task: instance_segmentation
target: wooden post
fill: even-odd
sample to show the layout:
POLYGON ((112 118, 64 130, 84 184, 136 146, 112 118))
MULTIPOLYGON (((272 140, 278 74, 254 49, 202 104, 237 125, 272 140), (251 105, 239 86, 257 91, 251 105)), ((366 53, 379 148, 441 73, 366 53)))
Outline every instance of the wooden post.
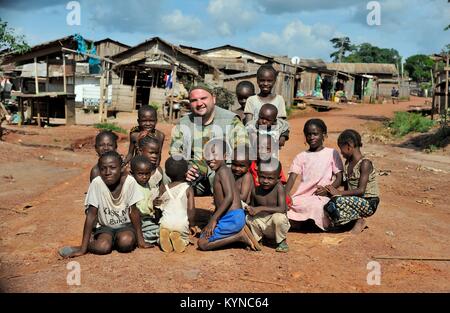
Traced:
POLYGON ((63 68, 63 88, 64 88, 63 90, 66 95, 67 92, 67 87, 66 70, 66 65, 64 52, 62 52, 63 68))
POLYGON ((446 67, 445 71, 446 73, 445 92, 445 98, 444 115, 445 113, 444 120, 444 125, 447 126, 448 107, 448 92, 449 86, 448 82, 449 78, 449 54, 447 54, 446 57, 446 67))
POLYGON ((41 127, 41 115, 40 102, 35 102, 36 105, 37 103, 37 119, 38 127, 41 127))
POLYGON ((102 123, 103 121, 104 102, 104 94, 105 76, 105 64, 106 63, 102 62, 102 72, 100 78, 100 90, 99 109, 99 122, 102 123))
POLYGON ((38 57, 34 57, 34 61, 35 77, 35 94, 39 94, 39 90, 38 77, 37 58, 38 57))
POLYGON ((431 120, 434 120, 434 115, 436 108, 436 100, 435 102, 436 97, 435 92, 436 94, 436 89, 438 78, 437 76, 436 81, 435 83, 434 80, 434 75, 436 72, 437 74, 437 61, 435 64, 434 74, 433 71, 432 72, 432 82, 433 80, 432 87, 432 103, 431 116, 431 120))
POLYGON ((136 97, 137 93, 136 90, 137 80, 138 72, 136 69, 135 71, 134 83, 133 88, 133 109, 137 108, 136 107, 136 97))
POLYGON ((51 124, 50 123, 50 113, 49 111, 50 105, 48 100, 46 103, 46 109, 47 113, 46 111, 47 119, 47 125, 51 124))
POLYGON ((19 126, 23 126, 22 125, 24 122, 24 117, 23 102, 23 98, 21 97, 19 97, 19 107, 21 115, 21 120, 20 118, 19 126))
POLYGON ((169 119, 170 123, 172 123, 173 117, 173 92, 175 87, 176 79, 177 66, 175 65, 173 65, 172 74, 172 86, 170 94, 169 109, 169 119))

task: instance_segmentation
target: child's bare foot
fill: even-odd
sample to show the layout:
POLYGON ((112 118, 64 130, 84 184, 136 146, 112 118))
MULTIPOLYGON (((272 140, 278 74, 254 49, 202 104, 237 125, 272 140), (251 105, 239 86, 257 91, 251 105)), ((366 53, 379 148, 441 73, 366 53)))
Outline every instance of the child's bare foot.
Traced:
POLYGON ((361 218, 357 220, 353 227, 351 231, 354 234, 358 234, 362 232, 367 226, 365 220, 362 218, 361 218))
POLYGON ((165 252, 171 252, 173 251, 173 247, 171 241, 169 237, 170 233, 168 229, 162 228, 160 230, 160 245, 161 249, 165 252))
POLYGON ((247 243, 250 248, 255 251, 261 251, 261 246, 253 235, 251 231, 246 224, 242 230, 241 231, 243 239, 244 237, 244 242, 247 243))
POLYGON ((170 239, 174 250, 178 253, 184 252, 186 246, 184 242, 181 237, 180 233, 175 231, 171 232, 170 231, 169 237, 170 239))

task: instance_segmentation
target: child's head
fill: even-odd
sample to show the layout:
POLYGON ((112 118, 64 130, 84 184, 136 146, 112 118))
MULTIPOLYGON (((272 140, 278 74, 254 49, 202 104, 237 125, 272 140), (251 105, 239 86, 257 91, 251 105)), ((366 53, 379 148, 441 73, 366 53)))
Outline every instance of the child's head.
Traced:
POLYGON ((279 182, 279 178, 281 171, 281 163, 276 158, 272 158, 270 162, 258 162, 258 177, 260 185, 264 189, 271 189, 279 182))
POLYGON ((138 143, 139 149, 139 155, 141 155, 145 157, 154 165, 156 165, 158 161, 160 154, 160 144, 159 140, 153 137, 147 136, 146 136, 141 139, 140 139, 138 143))
POLYGON ((237 84, 236 89, 236 93, 237 99, 239 103, 242 108, 245 107, 247 99, 251 96, 255 95, 255 88, 253 84, 249 81, 242 81, 237 84))
POLYGON ((268 160, 272 157, 272 153, 276 147, 276 143, 274 139, 271 135, 267 134, 258 133, 257 138, 257 159, 260 160, 268 160))
POLYGON ((103 130, 96 135, 95 142, 95 149, 99 157, 106 152, 111 151, 115 151, 117 148, 117 143, 118 137, 114 132, 107 130, 103 130))
POLYGON ((232 172, 235 177, 240 177, 247 173, 251 163, 249 159, 249 148, 247 145, 243 145, 235 148, 233 152, 233 157, 231 167, 232 172))
POLYGON ((345 159, 349 159, 353 154, 353 152, 361 147, 362 147, 362 143, 360 134, 356 131, 352 129, 345 129, 339 136, 337 141, 342 155, 345 159))
POLYGON ((100 172, 100 176, 104 182, 108 186, 112 186, 116 184, 120 181, 122 160, 121 156, 115 151, 109 151, 102 154, 99 158, 98 163, 98 167, 100 172))
POLYGON ((137 121, 140 129, 142 132, 143 130, 152 131, 155 129, 157 121, 157 114, 156 110, 152 107, 148 105, 144 105, 139 108, 138 113, 138 117, 137 121))
POLYGON ((315 149, 319 148, 323 146, 324 139, 327 133, 327 129, 326 125, 323 120, 319 119, 310 119, 305 123, 303 131, 307 142, 311 149, 315 149))
POLYGON ((273 67, 271 64, 264 64, 259 67, 259 68, 257 72, 257 82, 260 89, 261 94, 265 95, 269 95, 272 91, 272 89, 275 84, 277 77, 277 72, 273 67))
POLYGON ((145 186, 149 180, 150 178, 153 166, 147 158, 141 155, 136 155, 131 161, 131 174, 140 185, 145 186))
POLYGON ((186 173, 188 170, 188 162, 180 155, 176 157, 171 156, 167 159, 165 163, 165 171, 166 175, 170 178, 172 182, 185 181, 185 177, 186 173))
POLYGON ((228 144, 224 139, 220 138, 216 138, 211 140, 205 145, 204 150, 204 156, 209 167, 214 171, 221 167, 224 164, 229 151, 230 150, 228 144))
POLYGON ((259 112, 259 118, 258 116, 257 124, 261 126, 265 126, 269 131, 271 127, 271 126, 276 124, 277 119, 278 109, 273 104, 268 103, 264 104, 263 104, 259 112))

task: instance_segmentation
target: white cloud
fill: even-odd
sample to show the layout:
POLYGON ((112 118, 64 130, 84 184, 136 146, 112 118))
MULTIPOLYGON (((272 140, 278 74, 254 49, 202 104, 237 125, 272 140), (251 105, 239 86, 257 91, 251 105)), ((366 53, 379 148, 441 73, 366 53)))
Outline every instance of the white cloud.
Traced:
POLYGON ((303 58, 323 58, 328 60, 332 47, 329 40, 334 37, 340 35, 335 29, 328 25, 317 23, 313 25, 304 24, 301 20, 297 19, 287 24, 280 33, 270 32, 263 32, 256 38, 251 40, 251 44, 256 51, 260 51, 269 54, 296 56, 303 58))
POLYGON ((161 18, 162 32, 169 34, 172 36, 187 39, 194 39, 200 37, 202 29, 202 22, 198 18, 190 16, 183 15, 180 10, 175 10, 170 14, 166 15, 161 18))
POLYGON ((341 0, 337 1, 323 0, 304 0, 300 1, 296 0, 259 0, 257 3, 264 12, 268 14, 275 14, 309 11, 328 10, 332 10, 341 8, 345 8, 347 9, 351 6, 361 3, 361 0, 341 0))
POLYGON ((213 21, 218 33, 223 36, 232 36, 239 30, 249 30, 256 20, 257 16, 257 13, 253 7, 248 4, 251 2, 245 2, 238 0, 210 0, 207 10, 213 21))

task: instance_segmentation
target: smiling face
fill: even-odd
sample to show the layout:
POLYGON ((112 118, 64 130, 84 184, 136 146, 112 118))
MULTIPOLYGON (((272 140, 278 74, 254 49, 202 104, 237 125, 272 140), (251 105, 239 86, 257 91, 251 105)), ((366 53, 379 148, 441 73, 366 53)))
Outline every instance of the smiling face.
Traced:
POLYGON ((233 160, 232 162, 231 169, 235 177, 240 177, 244 175, 248 172, 249 166, 249 161, 247 160, 233 160))
POLYGON ((120 160, 116 158, 108 156, 109 157, 104 157, 100 159, 98 166, 100 171, 100 175, 102 179, 107 186, 112 186, 119 182, 121 175, 121 167, 120 160))
POLYGON ((208 165, 211 169, 211 170, 215 171, 221 167, 224 164, 226 155, 222 148, 219 144, 213 144, 209 146, 206 146, 205 149, 204 156, 208 165))
POLYGON ((132 174, 135 179, 141 186, 145 186, 149 180, 151 175, 151 168, 150 164, 141 162, 140 162, 138 163, 137 163, 135 168, 132 169, 132 174))
POLYGON ((192 113, 196 116, 207 118, 211 115, 214 109, 216 100, 214 96, 206 90, 202 89, 195 89, 190 92, 189 97, 190 105, 192 113))
POLYGON ((314 149, 320 148, 323 144, 324 138, 324 134, 322 130, 314 124, 310 124, 306 130, 305 134, 306 140, 311 149, 316 150, 314 149))
POLYGON ((146 110, 145 110, 138 116, 138 120, 137 121, 139 126, 141 130, 153 131, 155 129, 157 121, 157 117, 154 113, 154 111, 146 110))
POLYGON ((113 151, 117 149, 117 145, 116 141, 111 137, 113 136, 104 135, 103 136, 99 138, 95 145, 95 149, 99 157, 106 152, 113 151))
POLYGON ((269 95, 271 92, 276 80, 275 74, 273 71, 269 70, 263 70, 257 77, 257 83, 259 87, 262 94, 265 95, 269 95))

